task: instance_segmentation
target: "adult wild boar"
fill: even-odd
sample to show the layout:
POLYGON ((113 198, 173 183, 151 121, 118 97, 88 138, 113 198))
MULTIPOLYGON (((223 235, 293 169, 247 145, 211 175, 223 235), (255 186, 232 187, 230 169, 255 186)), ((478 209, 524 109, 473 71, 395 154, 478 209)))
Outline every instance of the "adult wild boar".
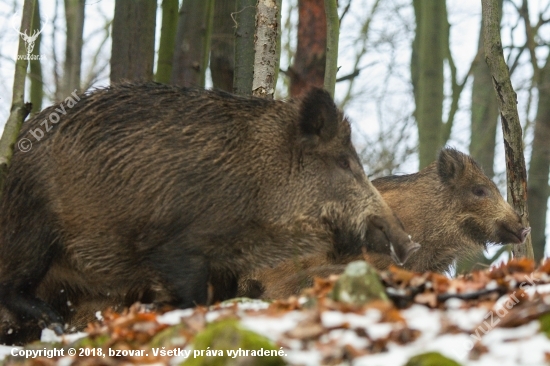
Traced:
MULTIPOLYGON (((469 156, 451 148, 445 148, 440 153, 437 161, 415 174, 385 177, 373 180, 373 184, 404 225, 415 241, 421 244, 421 248, 413 254, 404 266, 408 270, 420 272, 428 271, 445 272, 455 260, 480 252, 488 243, 518 244, 524 241, 531 229, 522 226, 520 217, 503 198, 495 185, 483 172, 479 165, 469 156)), ((305 256, 298 261, 286 261, 272 269, 263 269, 243 278, 240 283, 240 295, 245 296, 269 298, 287 297, 312 284, 314 275, 324 277, 332 273, 340 273, 345 268, 345 264, 358 259, 363 259, 363 255, 334 258, 330 253, 305 256)), ((387 246, 377 244, 367 248, 366 259, 379 269, 387 269, 392 262, 387 246)))
POLYGON ((41 327, 49 326, 59 332, 79 304, 91 303, 129 305, 136 301, 156 301, 183 308, 208 303, 208 282, 213 286, 216 300, 235 296, 238 274, 258 268, 275 265, 284 259, 299 255, 332 251, 347 254, 359 253, 366 244, 393 246, 397 258, 403 262, 418 245, 412 242, 399 221, 366 177, 350 139, 350 125, 324 90, 314 89, 302 99, 287 102, 239 97, 222 92, 187 89, 157 84, 126 84, 98 90, 81 96, 76 105, 61 110, 61 105, 48 108, 24 124, 19 138, 34 143, 30 151, 15 150, 0 205, 0 305, 8 309, 14 324, 4 324, 3 341, 22 342, 37 336, 41 327))

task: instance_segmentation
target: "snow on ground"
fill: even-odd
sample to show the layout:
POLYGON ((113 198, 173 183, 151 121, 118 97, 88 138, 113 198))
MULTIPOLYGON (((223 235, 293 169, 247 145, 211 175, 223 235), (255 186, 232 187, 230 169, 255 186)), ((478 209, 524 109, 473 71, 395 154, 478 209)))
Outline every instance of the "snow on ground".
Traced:
MULTIPOLYGON (((374 340, 387 338, 392 331, 401 331, 406 328, 420 332, 418 338, 412 342, 402 345, 390 340, 387 344, 387 351, 357 357, 349 364, 353 366, 369 366, 404 365, 411 357, 425 352, 436 351, 464 365, 478 366, 547 365, 546 353, 550 354, 550 339, 539 332, 539 322, 535 320, 516 328, 503 328, 497 327, 484 334, 480 332, 481 345, 487 347, 487 353, 483 354, 476 360, 471 360, 469 356, 475 341, 475 328, 484 321, 487 311, 479 308, 460 309, 456 308, 463 301, 451 298, 448 302, 448 309, 431 309, 423 305, 414 305, 400 312, 405 322, 380 322, 381 315, 378 309, 368 309, 362 314, 328 310, 317 314, 313 311, 294 310, 277 317, 256 314, 242 311, 238 312, 243 326, 285 346, 286 360, 290 365, 320 366, 327 349, 345 349, 347 345, 354 349, 359 350, 367 348, 374 340), (327 331, 315 342, 307 341, 306 333, 310 332, 315 333, 316 329, 307 329, 312 327, 311 318, 320 314, 320 322, 327 331), (447 329, 453 326, 464 332, 451 334, 442 329, 442 323, 447 329), (304 333, 304 340, 300 335, 291 336, 290 332, 299 332, 300 328, 304 333)), ((183 314, 189 315, 188 311, 177 311, 164 314, 159 320, 172 324, 183 314)), ((207 318, 216 319, 220 313, 215 310, 208 313, 207 318)), ((249 310, 252 306, 244 304, 243 309, 249 310)), ((267 303, 263 305, 257 308, 266 308, 267 303)))
MULTIPOLYGON (((550 262, 535 272, 527 262, 516 262, 490 271, 483 271, 458 279, 450 279, 437 274, 416 274, 396 269, 380 274, 388 293, 394 295, 393 302, 374 301, 364 306, 353 305, 335 301, 326 296, 334 282, 319 279, 315 288, 307 291, 303 297, 277 301, 270 303, 257 300, 230 301, 213 307, 177 310, 158 315, 153 313, 140 313, 139 309, 119 317, 105 314, 103 323, 89 329, 94 334, 128 334, 153 329, 149 339, 169 325, 184 324, 185 333, 173 335, 172 345, 178 344, 181 349, 191 350, 191 339, 205 329, 206 324, 225 319, 239 319, 240 326, 264 336, 273 342, 277 350, 282 346, 285 361, 290 365, 348 365, 352 366, 403 365, 414 355, 435 351, 465 366, 487 366, 546 365, 550 363, 550 339, 544 334, 550 330, 550 312, 550 262), (395 308, 399 302, 404 309, 395 308)), ((136 363, 143 364, 162 363, 177 364, 185 359, 178 355, 169 359, 148 359, 136 363)), ((42 342, 58 342, 62 340, 50 331, 43 331, 42 342)), ((21 348, 0 346, 0 357, 4 357, 21 348)), ((62 357, 48 364, 69 365, 75 358, 62 357)), ((66 344, 86 335, 80 333, 63 337, 62 342, 66 344)), ((132 344, 140 349, 151 350, 147 340, 140 344, 126 343, 126 347, 132 344)), ((128 364, 127 360, 112 358, 112 364, 128 364)))

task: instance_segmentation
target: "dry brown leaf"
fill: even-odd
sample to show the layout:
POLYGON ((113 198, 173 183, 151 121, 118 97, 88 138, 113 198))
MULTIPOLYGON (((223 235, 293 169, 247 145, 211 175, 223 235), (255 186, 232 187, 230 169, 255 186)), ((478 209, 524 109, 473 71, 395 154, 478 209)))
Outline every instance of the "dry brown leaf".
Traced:
POLYGON ((388 340, 401 345, 409 343, 415 341, 421 334, 421 332, 415 329, 407 328, 409 327, 405 327, 397 330, 392 330, 389 335, 388 340))
POLYGON ((483 354, 488 353, 489 351, 487 347, 480 342, 476 342, 471 350, 469 354, 469 359, 474 360, 479 360, 483 354))
POLYGON ((308 340, 317 338, 321 335, 325 333, 325 328, 320 323, 316 323, 309 321, 303 321, 298 324, 295 328, 285 333, 285 335, 291 338, 303 340, 308 340))
POLYGON ((391 265, 389 269, 390 276, 392 281, 396 284, 403 288, 404 287, 408 286, 408 285, 412 278, 419 275, 413 272, 410 272, 401 268, 391 265))
POLYGON ((414 299, 415 302, 420 304, 424 304, 434 308, 436 307, 438 302, 437 300, 437 296, 435 293, 429 292, 424 292, 426 293, 421 293, 416 295, 414 299))

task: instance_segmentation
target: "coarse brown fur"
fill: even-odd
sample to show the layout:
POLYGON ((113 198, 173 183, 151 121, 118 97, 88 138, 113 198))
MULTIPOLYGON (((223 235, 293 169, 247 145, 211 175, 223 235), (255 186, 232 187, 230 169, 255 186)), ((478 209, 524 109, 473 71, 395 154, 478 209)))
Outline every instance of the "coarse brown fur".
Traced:
POLYGON ((125 84, 85 93, 71 109, 61 104, 46 109, 23 125, 20 138, 30 138, 33 144, 31 151, 15 150, 0 205, 0 304, 9 312, 0 337, 3 342, 22 343, 38 336, 41 327, 50 326, 59 332, 62 324, 70 324, 76 308, 95 303, 126 307, 136 301, 165 303, 183 308, 208 303, 208 281, 213 285, 215 301, 236 295, 238 275, 259 268, 276 265, 284 259, 310 253, 332 252, 338 255, 358 253, 367 245, 393 245, 398 259, 404 261, 417 246, 404 231, 402 225, 366 177, 350 138, 350 126, 325 91, 314 89, 302 99, 287 102, 239 97, 221 92, 151 84, 125 84), (55 125, 50 122, 53 112, 61 118, 55 125))
MULTIPOLYGON (((518 243, 523 242, 530 229, 523 227, 520 217, 502 197, 496 186, 483 172, 479 166, 471 157, 456 150, 448 148, 442 150, 437 161, 415 174, 385 177, 371 181, 384 199, 405 225, 406 230, 412 235, 413 240, 421 244, 421 248, 413 254, 404 266, 407 269, 418 272, 430 271, 445 272, 455 260, 480 252, 488 242, 499 243, 518 243)), ((363 259, 362 255, 336 258, 327 253, 306 256, 296 261, 288 260, 271 269, 263 269, 243 278, 240 283, 240 295, 267 298, 281 298, 296 294, 303 288, 311 285, 313 276, 325 277, 332 273, 340 273, 349 261, 363 259)), ((387 269, 393 262, 388 254, 388 249, 382 246, 373 248, 366 255, 366 259, 379 269, 387 269)))

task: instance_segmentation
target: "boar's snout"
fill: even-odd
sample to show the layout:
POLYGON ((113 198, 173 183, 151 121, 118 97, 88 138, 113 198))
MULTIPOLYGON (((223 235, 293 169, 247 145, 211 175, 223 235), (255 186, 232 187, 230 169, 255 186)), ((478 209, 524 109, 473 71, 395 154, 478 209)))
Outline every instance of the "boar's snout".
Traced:
POLYGON ((527 236, 531 231, 531 227, 523 227, 522 225, 518 228, 502 227, 499 234, 502 243, 507 244, 507 243, 514 244, 519 244, 524 243, 527 236))
POLYGON ((521 230, 519 238, 520 238, 522 244, 524 242, 527 236, 531 231, 531 227, 526 227, 528 228, 524 228, 521 230))
MULTIPOLYGON (((391 223, 379 216, 371 216, 370 221, 372 230, 376 232, 375 236, 385 241, 387 246, 389 246, 389 253, 394 261, 399 265, 405 264, 412 254, 416 252, 420 248, 420 244, 412 241, 411 236, 406 233, 400 221, 394 215, 395 221, 391 223)), ((377 243, 376 247, 381 248, 377 243)), ((379 249, 374 251, 381 251, 379 249)))
POLYGON ((519 214, 518 214, 506 203, 508 210, 508 212, 506 216, 502 218, 496 230, 497 238, 499 243, 506 244, 519 244, 523 243, 531 231, 531 227, 525 227, 522 222, 519 214))

